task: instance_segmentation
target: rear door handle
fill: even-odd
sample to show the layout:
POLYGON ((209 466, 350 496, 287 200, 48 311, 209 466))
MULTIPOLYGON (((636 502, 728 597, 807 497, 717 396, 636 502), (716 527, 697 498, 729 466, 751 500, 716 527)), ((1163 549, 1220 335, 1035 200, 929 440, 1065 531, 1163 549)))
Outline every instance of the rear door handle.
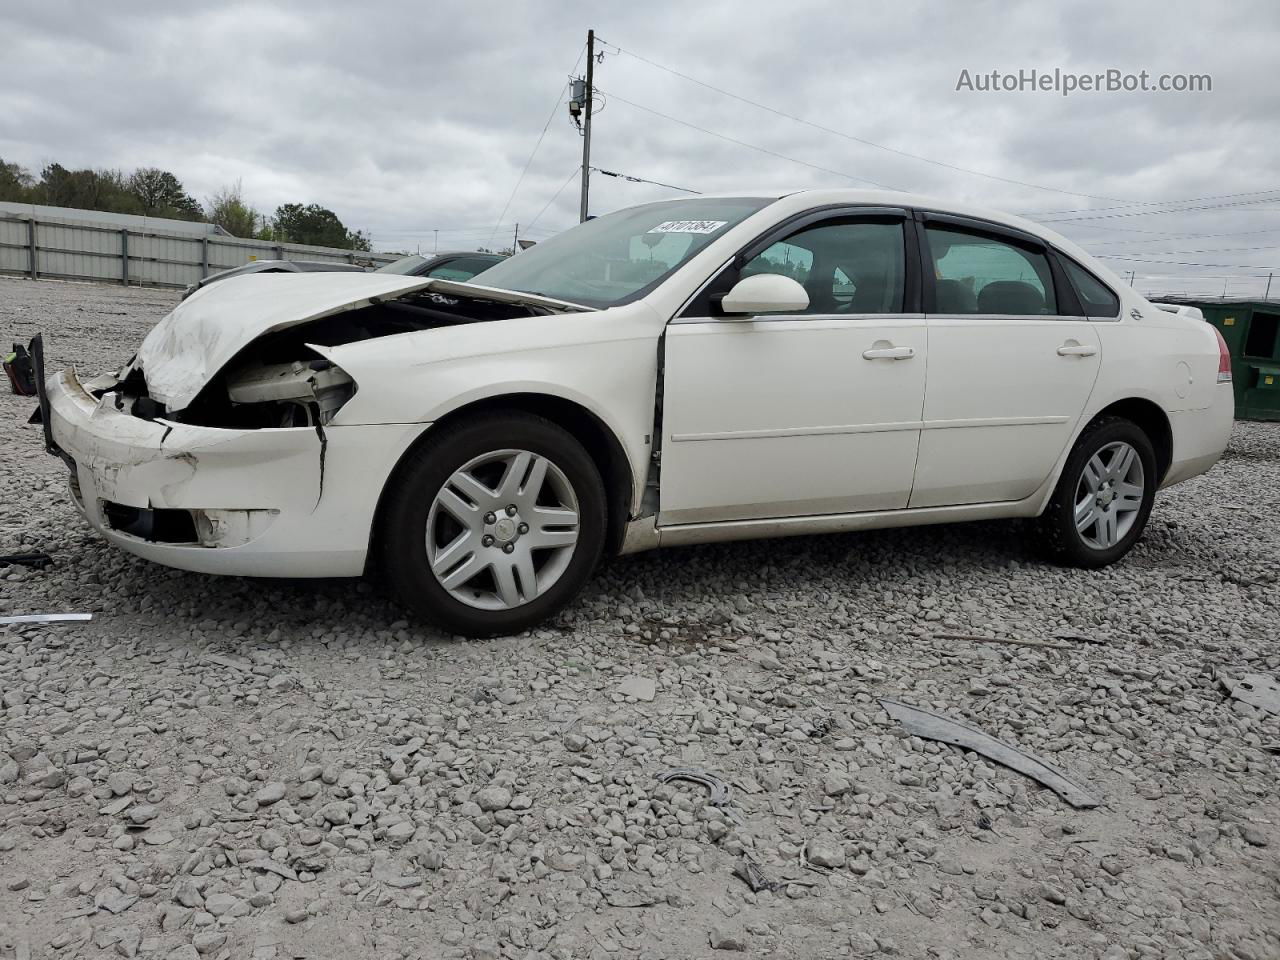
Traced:
POLYGON ((914 348, 909 346, 886 346, 884 347, 874 347, 863 352, 862 357, 869 360, 882 359, 900 360, 912 358, 915 353, 914 348))
POLYGON ((1068 341, 1057 348, 1057 354, 1064 357, 1068 356, 1083 357, 1094 356, 1097 352, 1097 347, 1093 345, 1083 345, 1075 341, 1068 341))

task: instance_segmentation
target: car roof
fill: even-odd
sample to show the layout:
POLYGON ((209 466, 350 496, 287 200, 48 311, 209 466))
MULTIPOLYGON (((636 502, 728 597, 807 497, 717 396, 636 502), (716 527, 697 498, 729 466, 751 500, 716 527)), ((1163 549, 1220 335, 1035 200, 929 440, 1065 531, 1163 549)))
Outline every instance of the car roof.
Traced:
MULTIPOLYGON (((766 198, 786 207, 788 213, 829 205, 864 205, 920 209, 983 220, 1033 234, 1057 247, 1095 272, 1104 275, 1115 283, 1123 282, 1114 272, 1074 242, 1046 226, 1021 216, 986 207, 903 191, 855 188, 806 188, 781 193, 776 190, 737 191, 699 195, 698 199, 728 199, 748 197, 766 198)), ((695 198, 665 198, 654 202, 671 203, 695 198)))

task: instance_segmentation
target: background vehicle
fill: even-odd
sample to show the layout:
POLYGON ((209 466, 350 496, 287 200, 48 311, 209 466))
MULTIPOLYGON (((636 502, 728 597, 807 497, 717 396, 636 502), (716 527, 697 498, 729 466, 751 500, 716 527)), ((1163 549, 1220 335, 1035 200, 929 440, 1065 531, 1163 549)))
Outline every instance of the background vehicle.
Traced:
POLYGON ((378 268, 372 272, 422 277, 433 277, 449 280, 468 280, 507 258, 505 254, 486 253, 471 251, 462 251, 427 255, 409 255, 378 268))
MULTIPOLYGON (((377 268, 371 272, 411 276, 436 277, 453 280, 467 280, 504 259, 505 255, 463 251, 427 255, 409 255, 377 268)), ((338 262, 295 260, 259 260, 213 274, 188 287, 184 293, 184 299, 196 290, 220 280, 258 273, 369 272, 364 266, 338 262)))
POLYGON ((183 294, 184 300, 197 290, 216 282, 228 279, 232 277, 263 273, 353 272, 358 273, 366 272, 366 268, 360 265, 337 262, 294 260, 255 260, 239 266, 211 274, 186 288, 183 294))
POLYGON ((250 575, 343 576, 380 568, 406 605, 460 633, 489 634, 523 629, 553 614, 573 598, 602 554, 700 542, 994 518, 1034 518, 1043 549, 1057 561, 1093 568, 1119 560, 1141 536, 1157 490, 1210 469, 1225 448, 1232 418, 1229 358, 1220 337, 1206 323, 1156 308, 1070 241, 1018 218, 898 193, 836 190, 763 197, 703 197, 643 205, 592 220, 488 269, 475 283, 387 274, 308 274, 234 279, 181 306, 155 327, 121 373, 85 383, 69 370, 47 379, 42 394, 49 448, 73 465, 73 494, 92 525, 121 548, 184 569, 250 575))

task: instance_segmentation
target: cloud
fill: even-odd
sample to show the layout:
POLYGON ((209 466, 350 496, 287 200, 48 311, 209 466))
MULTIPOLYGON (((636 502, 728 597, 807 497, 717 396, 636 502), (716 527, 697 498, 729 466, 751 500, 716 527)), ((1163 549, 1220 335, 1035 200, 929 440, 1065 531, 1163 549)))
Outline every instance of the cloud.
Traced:
MULTIPOLYGON (((518 220, 540 237, 576 222, 576 181, 541 213, 580 161, 581 141, 568 117, 563 90, 590 24, 604 39, 592 160, 598 166, 703 191, 860 185, 857 178, 1022 213, 1115 205, 1071 194, 1156 202, 1273 189, 1280 87, 1268 82, 1280 9, 1266 1, 1173 7, 1158 2, 1043 4, 901 2, 873 7, 812 2, 592 5, 581 2, 475 3, 454 9, 401 1, 356 6, 336 0, 193 6, 144 0, 122 6, 50 2, 0 13, 8 80, 0 90, 0 156, 35 169, 53 158, 69 166, 165 166, 201 197, 239 179, 250 201, 267 211, 284 202, 320 202, 386 250, 433 243, 467 248, 509 235, 518 220), (1054 70, 1211 73, 1211 94, 957 92, 960 71, 1054 70), (881 150, 758 109, 646 63, 632 54, 837 131, 954 165, 1067 192, 1060 193, 962 172, 881 150), (552 120, 519 190, 497 221, 549 115, 552 120), (750 150, 704 131, 754 144, 750 150)), ((1148 259, 1188 244, 1161 240, 1162 235, 1232 233, 1191 247, 1280 245, 1280 202, 1058 225, 1069 236, 1105 251, 1148 259)), ((1275 248, 1244 254, 1173 258, 1258 265, 1257 271, 1116 262, 1145 274, 1180 278, 1159 283, 1217 290, 1220 275, 1257 273, 1280 257, 1275 248)), ((593 213, 673 194, 667 189, 594 176, 593 213)))

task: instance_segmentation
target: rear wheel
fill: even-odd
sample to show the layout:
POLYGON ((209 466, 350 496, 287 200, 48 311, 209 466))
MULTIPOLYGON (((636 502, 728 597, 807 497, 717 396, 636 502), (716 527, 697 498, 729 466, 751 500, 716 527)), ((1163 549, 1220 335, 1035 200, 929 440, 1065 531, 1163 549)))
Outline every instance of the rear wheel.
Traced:
POLYGON ((598 562, 605 541, 606 517, 604 488, 593 460, 570 434, 542 417, 515 413, 486 415, 444 429, 413 452, 393 479, 383 515, 381 539, 383 568, 400 600, 408 607, 452 631, 473 637, 524 631, 557 612, 579 591, 598 562))
POLYGON ((1123 557, 1141 536, 1152 508, 1157 482, 1155 453, 1149 438, 1137 425, 1123 418, 1100 418, 1085 429, 1068 458, 1051 501, 1037 523, 1038 538, 1048 555, 1058 562, 1090 569, 1105 566, 1123 557))

